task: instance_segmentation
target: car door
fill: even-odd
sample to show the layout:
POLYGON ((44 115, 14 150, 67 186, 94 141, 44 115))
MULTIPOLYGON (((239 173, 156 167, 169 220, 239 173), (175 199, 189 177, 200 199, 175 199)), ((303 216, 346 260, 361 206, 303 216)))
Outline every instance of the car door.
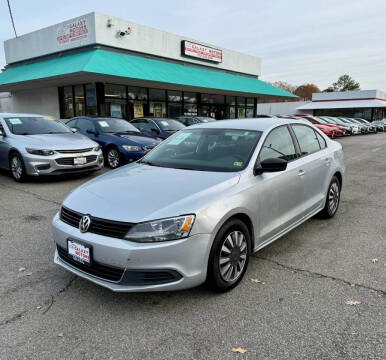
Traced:
POLYGON ((302 177, 304 197, 304 211, 305 215, 324 205, 324 201, 329 180, 330 173, 329 169, 332 159, 327 150, 327 144, 323 137, 315 130, 309 126, 298 124, 291 125, 300 148, 301 156, 300 162, 301 162, 304 173, 302 177))
POLYGON ((8 163, 8 154, 10 149, 10 145, 8 143, 3 124, 2 125, 2 120, 0 119, 0 145, 0 168, 8 168, 9 164, 8 163))
POLYGON ((274 129, 269 133, 264 141, 257 160, 257 164, 263 160, 270 158, 278 158, 286 160, 288 162, 286 170, 281 172, 266 173, 256 176, 256 192, 258 195, 258 221, 260 225, 260 241, 265 242, 279 234, 302 217, 303 191, 301 178, 303 173, 296 144, 288 126, 284 125, 274 129))

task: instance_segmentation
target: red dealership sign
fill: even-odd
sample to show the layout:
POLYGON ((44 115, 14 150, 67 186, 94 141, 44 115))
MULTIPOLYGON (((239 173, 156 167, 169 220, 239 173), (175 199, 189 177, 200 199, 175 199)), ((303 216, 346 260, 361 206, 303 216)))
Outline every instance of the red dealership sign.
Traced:
POLYGON ((57 41, 59 45, 70 43, 84 39, 88 38, 88 26, 86 18, 82 18, 72 22, 59 25, 57 32, 57 41))
POLYGON ((185 40, 184 39, 181 44, 182 55, 219 63, 223 62, 222 61, 222 50, 217 49, 202 45, 185 40))

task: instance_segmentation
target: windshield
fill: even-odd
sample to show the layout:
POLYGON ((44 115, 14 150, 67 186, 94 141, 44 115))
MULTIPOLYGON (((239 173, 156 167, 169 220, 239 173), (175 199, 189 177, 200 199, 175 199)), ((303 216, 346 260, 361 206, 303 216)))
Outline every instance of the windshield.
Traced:
POLYGON ((197 119, 199 119, 202 123, 215 122, 216 120, 212 118, 208 117, 197 117, 197 119))
POLYGON ((183 124, 176 120, 172 119, 158 119, 156 120, 155 120, 157 124, 162 130, 167 131, 178 131, 185 128, 185 127, 183 124))
POLYGON ((52 118, 38 117, 10 117, 4 119, 9 129, 13 134, 18 135, 31 135, 48 134, 52 134, 71 133, 71 129, 57 120, 52 120, 52 118))
POLYGON ((206 171, 227 172, 234 172, 242 170, 247 166, 251 156, 261 135, 259 131, 206 128, 196 128, 182 131, 166 140, 145 156, 140 162, 155 166, 171 168, 206 171))
POLYGON ((114 118, 102 118, 97 121, 102 131, 106 133, 125 132, 140 132, 138 129, 128 122, 126 120, 114 118))

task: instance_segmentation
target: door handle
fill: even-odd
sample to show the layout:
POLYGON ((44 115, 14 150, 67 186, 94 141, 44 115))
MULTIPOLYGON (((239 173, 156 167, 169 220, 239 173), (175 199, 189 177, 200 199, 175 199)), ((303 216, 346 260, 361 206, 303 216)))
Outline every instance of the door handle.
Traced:
POLYGON ((331 158, 325 158, 324 160, 327 166, 330 165, 331 160, 329 159, 331 158))
POLYGON ((307 173, 303 170, 299 170, 298 175, 299 176, 303 176, 307 173))

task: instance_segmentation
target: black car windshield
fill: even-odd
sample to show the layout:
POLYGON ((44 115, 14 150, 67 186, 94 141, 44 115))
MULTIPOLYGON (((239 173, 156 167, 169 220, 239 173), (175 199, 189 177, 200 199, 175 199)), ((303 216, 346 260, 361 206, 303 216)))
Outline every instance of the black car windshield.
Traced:
POLYGON ((140 132, 138 129, 128 122, 126 120, 114 118, 99 118, 97 121, 102 131, 106 133, 125 132, 140 132))
POLYGON ((31 135, 48 134, 52 134, 71 133, 71 129, 57 120, 53 120, 52 118, 48 117, 32 117, 17 116, 13 117, 9 117, 4 119, 9 129, 13 134, 18 135, 31 135))
POLYGON ((154 119, 159 127, 163 130, 166 131, 178 131, 185 128, 185 126, 181 123, 180 122, 173 119, 154 119))
POLYGON ((261 136, 261 132, 257 131, 235 129, 201 128, 184 130, 164 141, 139 161, 154 166, 182 169, 204 171, 227 172, 236 172, 242 170, 247 166, 255 148, 261 136))

